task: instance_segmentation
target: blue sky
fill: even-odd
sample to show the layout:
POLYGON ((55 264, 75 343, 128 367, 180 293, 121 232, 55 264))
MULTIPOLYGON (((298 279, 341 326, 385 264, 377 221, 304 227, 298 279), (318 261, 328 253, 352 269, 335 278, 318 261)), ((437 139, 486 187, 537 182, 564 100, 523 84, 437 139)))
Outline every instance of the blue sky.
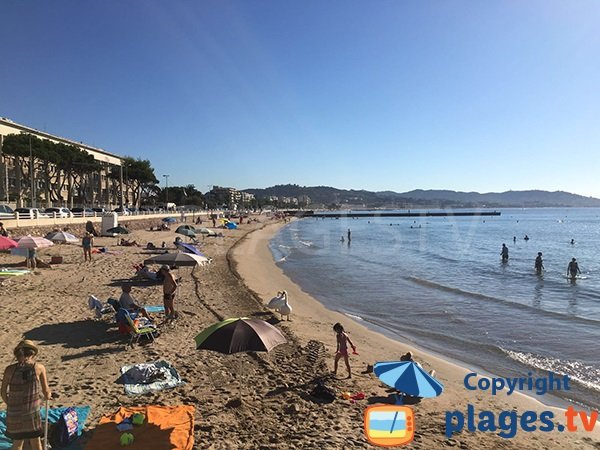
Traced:
POLYGON ((214 184, 244 188, 290 183, 373 190, 447 189, 486 192, 529 189, 561 190, 600 197, 600 88, 600 1, 539 1, 241 1, 63 0, 52 2, 24 1, 2 3, 0 94, 0 116, 118 154, 150 159, 163 185, 163 174, 170 174, 169 185, 194 184, 203 192, 214 184))

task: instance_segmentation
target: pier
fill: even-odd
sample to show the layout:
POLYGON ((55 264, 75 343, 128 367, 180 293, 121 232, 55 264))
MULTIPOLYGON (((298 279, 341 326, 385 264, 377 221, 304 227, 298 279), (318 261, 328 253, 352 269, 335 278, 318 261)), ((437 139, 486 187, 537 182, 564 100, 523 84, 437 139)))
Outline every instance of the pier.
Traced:
POLYGON ((283 213, 288 216, 305 217, 328 218, 352 218, 375 217, 463 217, 486 216, 499 216, 502 214, 498 211, 436 211, 432 212, 426 211, 405 212, 395 211, 367 211, 363 212, 359 211, 327 212, 328 211, 318 212, 310 210, 303 211, 293 210, 288 210, 283 213))

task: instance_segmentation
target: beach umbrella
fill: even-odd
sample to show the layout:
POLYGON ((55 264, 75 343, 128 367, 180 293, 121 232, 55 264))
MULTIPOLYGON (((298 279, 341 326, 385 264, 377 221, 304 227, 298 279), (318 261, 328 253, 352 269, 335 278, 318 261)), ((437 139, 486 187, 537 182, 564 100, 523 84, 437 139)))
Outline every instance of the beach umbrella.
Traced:
POLYGON ((211 233, 211 229, 210 231, 208 228, 201 228, 198 230, 195 231, 202 234, 207 234, 207 235, 211 233))
POLYGON ((19 239, 17 247, 20 248, 34 249, 41 248, 49 247, 55 244, 51 241, 42 237, 33 237, 29 235, 19 239))
POLYGON ((241 352, 258 351, 267 352, 276 346, 288 342, 283 335, 277 328, 265 321, 253 318, 231 318, 211 325, 195 337, 196 349, 212 350, 220 353, 229 354, 241 352))
POLYGON ((174 266, 172 265, 181 266, 193 266, 206 264, 209 260, 207 257, 189 253, 178 252, 176 253, 168 253, 160 255, 144 260, 144 265, 155 264, 165 265, 174 266))
POLYGON ((11 248, 17 247, 17 242, 7 237, 1 236, 0 237, 0 250, 7 250, 11 248))
POLYGON ((194 232, 194 231, 181 227, 179 227, 175 232, 178 234, 185 235, 183 236, 190 237, 195 237, 196 235, 194 232))
POLYGON ((121 226, 117 226, 106 230, 106 233, 117 234, 129 234, 130 232, 128 229, 121 226))
POLYGON ((53 242, 62 243, 78 243, 79 239, 73 235, 69 233, 62 231, 52 232, 45 236, 47 239, 53 242))
POLYGON ((178 242, 176 245, 182 252, 187 253, 193 254, 201 256, 206 257, 198 248, 191 244, 186 243, 182 242, 178 242))
POLYGON ((437 380, 425 371, 414 361, 391 361, 389 362, 378 362, 374 364, 373 370, 380 380, 389 386, 401 392, 412 396, 429 398, 439 396, 443 390, 443 385, 437 380))
POLYGON ((229 229, 235 229, 239 228, 236 226, 238 225, 233 222, 227 222, 226 224, 225 222, 225 227, 229 229))
POLYGON ((194 232, 196 231, 195 227, 193 225, 185 224, 184 225, 180 225, 177 229, 176 232, 181 229, 185 229, 190 230, 194 232))
POLYGON ((166 223, 175 223, 177 220, 175 218, 171 217, 165 217, 167 218, 163 218, 162 221, 166 223))

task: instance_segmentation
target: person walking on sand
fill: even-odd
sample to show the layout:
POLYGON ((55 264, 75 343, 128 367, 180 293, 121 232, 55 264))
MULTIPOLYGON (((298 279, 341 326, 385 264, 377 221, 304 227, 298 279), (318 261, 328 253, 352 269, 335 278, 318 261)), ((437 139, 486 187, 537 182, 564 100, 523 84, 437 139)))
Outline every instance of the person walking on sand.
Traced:
POLYGON ((537 256, 535 260, 534 267, 537 273, 540 274, 541 274, 544 269, 542 257, 542 252, 538 252, 537 256))
POLYGON ((31 340, 22 340, 13 351, 17 362, 6 367, 3 377, 1 389, 1 397, 7 406, 6 419, 6 436, 13 440, 12 449, 22 450, 26 440, 30 449, 37 450, 42 450, 42 444, 40 439, 44 434, 40 410, 41 406, 41 393, 46 401, 50 399, 51 395, 47 380, 46 368, 35 360, 39 351, 37 347, 31 340))
POLYGON ((349 343, 354 353, 356 350, 356 348, 352 342, 349 337, 345 332, 343 327, 340 323, 336 323, 333 327, 333 329, 336 333, 337 345, 335 358, 334 363, 334 369, 333 374, 337 376, 338 364, 339 361, 343 356, 346 367, 348 371, 348 378, 351 378, 351 370, 349 362, 348 347, 349 343))
POLYGON ((163 299, 165 310, 165 315, 167 319, 174 319, 176 316, 174 308, 174 304, 175 294, 177 287, 177 282, 168 265, 163 265, 160 269, 160 273, 164 276, 163 283, 163 299))
POLYGON ((82 239, 82 245, 84 256, 84 262, 89 260, 91 263, 92 259, 92 255, 91 250, 93 246, 93 236, 90 232, 86 232, 86 233, 82 239))
POLYGON ((502 262, 505 263, 508 261, 509 257, 509 252, 507 247, 505 243, 502 244, 501 254, 502 262))
POLYGON ((569 277, 575 279, 577 275, 581 273, 576 258, 572 258, 571 262, 569 262, 567 270, 567 276, 571 275, 569 277))

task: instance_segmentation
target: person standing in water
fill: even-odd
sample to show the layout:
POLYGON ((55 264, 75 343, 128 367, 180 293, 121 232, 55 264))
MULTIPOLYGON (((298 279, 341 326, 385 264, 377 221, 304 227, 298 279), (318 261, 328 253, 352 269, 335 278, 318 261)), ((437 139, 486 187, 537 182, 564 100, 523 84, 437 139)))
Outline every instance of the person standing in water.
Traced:
POLYGON ((351 231, 352 230, 348 229, 347 234, 347 239, 349 243, 351 240, 351 231))
POLYGON ((569 276, 574 279, 577 275, 581 273, 576 258, 572 258, 571 262, 568 265, 567 272, 567 276, 569 276))
POLYGON ((509 253, 508 248, 507 248, 505 243, 503 243, 502 246, 501 254, 502 260, 503 263, 507 262, 509 258, 509 253))
POLYGON ((537 273, 540 274, 541 274, 544 269, 542 257, 542 252, 538 252, 537 256, 535 260, 534 267, 537 273))

